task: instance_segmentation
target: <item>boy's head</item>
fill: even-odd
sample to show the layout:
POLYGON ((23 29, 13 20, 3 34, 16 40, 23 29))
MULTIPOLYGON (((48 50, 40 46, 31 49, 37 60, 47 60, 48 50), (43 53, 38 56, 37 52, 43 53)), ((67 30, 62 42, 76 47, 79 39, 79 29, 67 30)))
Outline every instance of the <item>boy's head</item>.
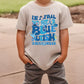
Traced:
POLYGON ((52 1, 50 0, 35 0, 37 1, 46 3, 44 2, 47 2, 52 1))

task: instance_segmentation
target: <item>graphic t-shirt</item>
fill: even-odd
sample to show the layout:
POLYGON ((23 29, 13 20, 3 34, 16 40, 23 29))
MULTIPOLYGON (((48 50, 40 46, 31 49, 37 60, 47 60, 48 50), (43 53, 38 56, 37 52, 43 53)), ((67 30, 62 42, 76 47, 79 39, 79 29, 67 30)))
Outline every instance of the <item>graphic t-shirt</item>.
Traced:
POLYGON ((22 7, 21 7, 18 17, 18 19, 16 27, 19 30, 25 31, 25 40, 24 45, 25 49, 24 50, 24 54, 28 56, 29 59, 31 59, 33 63, 37 65, 37 66, 43 70, 46 70, 52 66, 54 61, 58 58, 57 57, 61 55, 60 37, 60 30, 68 28, 73 24, 69 9, 68 7, 60 2, 56 1, 52 1, 52 4, 51 4, 47 6, 43 6, 45 7, 39 5, 36 3, 34 2, 36 1, 32 1, 28 3, 22 7))

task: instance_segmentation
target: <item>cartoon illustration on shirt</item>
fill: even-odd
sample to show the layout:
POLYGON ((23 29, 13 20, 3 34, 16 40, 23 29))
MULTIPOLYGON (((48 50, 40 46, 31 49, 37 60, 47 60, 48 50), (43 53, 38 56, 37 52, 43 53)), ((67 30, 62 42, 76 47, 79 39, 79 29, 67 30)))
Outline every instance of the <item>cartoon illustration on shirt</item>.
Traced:
POLYGON ((56 37, 57 39, 56 32, 56 27, 58 27, 58 24, 56 24, 55 19, 56 19, 55 15, 51 15, 37 16, 32 15, 32 32, 30 32, 31 39, 32 41, 32 45, 56 45, 56 37))

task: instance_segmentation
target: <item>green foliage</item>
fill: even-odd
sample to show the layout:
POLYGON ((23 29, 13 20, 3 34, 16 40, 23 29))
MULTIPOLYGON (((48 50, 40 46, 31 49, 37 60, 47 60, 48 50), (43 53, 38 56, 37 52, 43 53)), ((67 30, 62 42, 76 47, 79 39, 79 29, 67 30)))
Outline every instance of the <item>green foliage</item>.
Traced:
POLYGON ((84 0, 56 0, 59 1, 70 7, 72 6, 83 5, 84 5, 84 0))
MULTIPOLYGON (((0 13, 14 13, 19 11, 20 7, 21 7, 26 4, 30 1, 33 1, 31 0, 0 0, 0 13)), ((84 4, 84 0, 57 0, 63 3, 68 6, 74 6, 82 4, 84 4)))

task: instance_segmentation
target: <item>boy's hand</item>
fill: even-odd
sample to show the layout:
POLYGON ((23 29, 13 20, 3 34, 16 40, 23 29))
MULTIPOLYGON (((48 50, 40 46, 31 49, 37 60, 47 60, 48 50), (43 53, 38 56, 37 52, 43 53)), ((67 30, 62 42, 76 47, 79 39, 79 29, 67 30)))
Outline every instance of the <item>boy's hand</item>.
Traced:
POLYGON ((56 62, 63 63, 65 59, 65 57, 61 55, 53 62, 56 63, 56 62))
POLYGON ((25 55, 21 57, 21 61, 22 60, 24 64, 31 63, 29 64, 33 64, 25 55))

